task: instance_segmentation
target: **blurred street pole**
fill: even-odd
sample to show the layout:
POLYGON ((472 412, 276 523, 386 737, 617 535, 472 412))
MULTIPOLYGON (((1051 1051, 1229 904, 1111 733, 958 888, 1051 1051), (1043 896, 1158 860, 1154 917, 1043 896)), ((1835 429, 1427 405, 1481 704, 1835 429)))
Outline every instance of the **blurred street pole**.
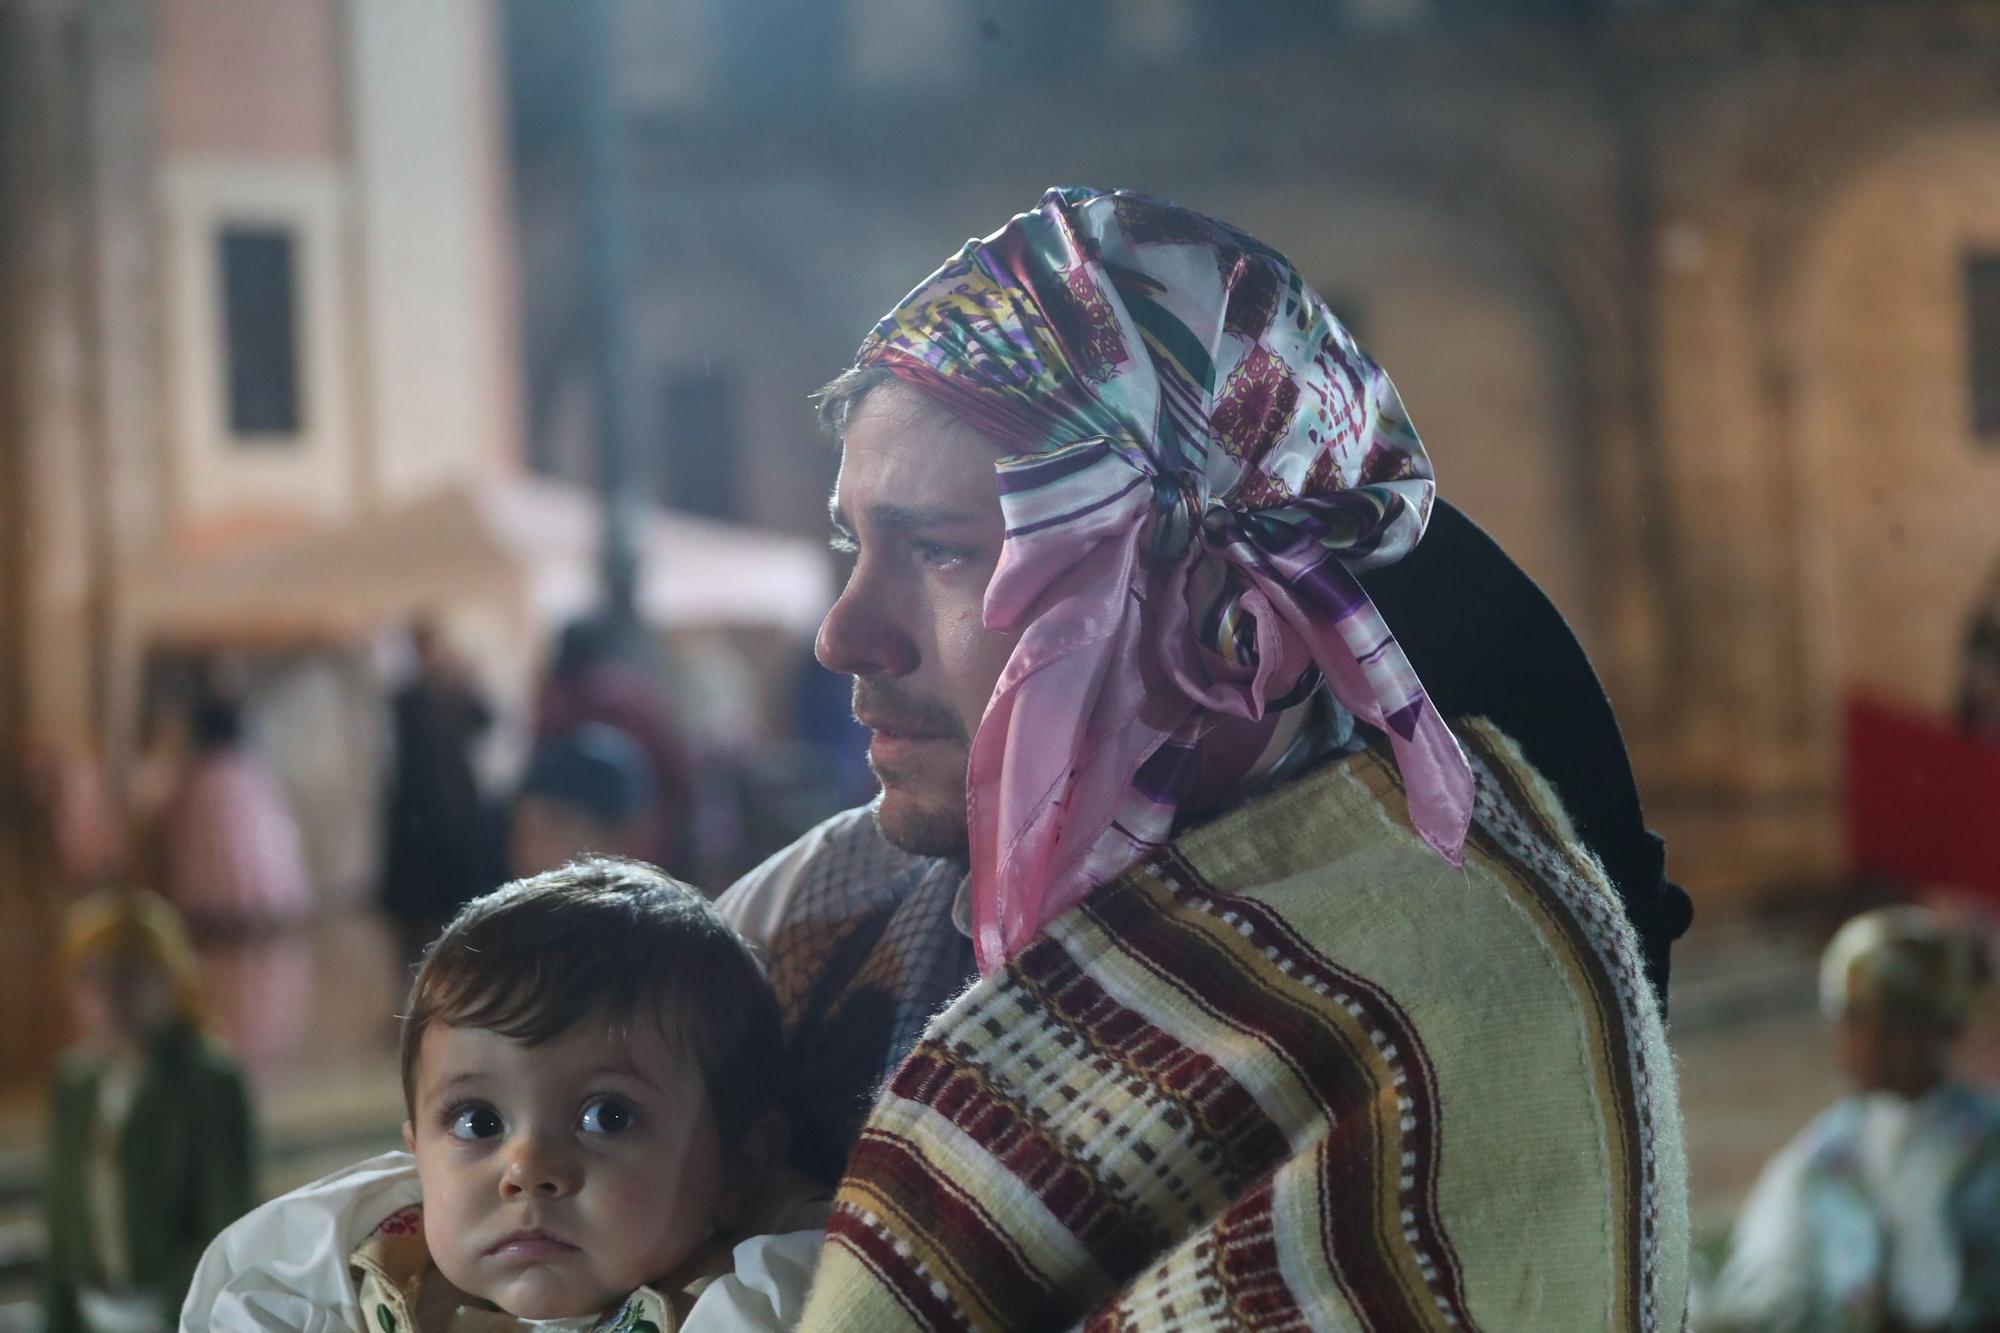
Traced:
POLYGON ((0 1093, 14 1093, 46 1074, 62 1029, 61 990, 51 976, 59 908, 49 832, 32 778, 36 718, 34 600, 55 544, 37 524, 36 502, 54 440, 67 442, 77 395, 71 365, 76 266, 69 262, 74 180, 65 152, 66 115, 74 108, 68 38, 81 0, 26 6, 0 3, 0 312, 0 475, 0 1016, 0 1093))
POLYGON ((631 288, 636 276, 631 235, 627 135, 617 81, 618 55, 616 0, 583 0, 575 12, 587 29, 589 55, 583 85, 580 130, 585 222, 587 319, 590 323, 603 528, 601 559, 605 611, 622 637, 637 628, 637 586, 645 521, 650 505, 650 467, 639 435, 631 325, 631 288))

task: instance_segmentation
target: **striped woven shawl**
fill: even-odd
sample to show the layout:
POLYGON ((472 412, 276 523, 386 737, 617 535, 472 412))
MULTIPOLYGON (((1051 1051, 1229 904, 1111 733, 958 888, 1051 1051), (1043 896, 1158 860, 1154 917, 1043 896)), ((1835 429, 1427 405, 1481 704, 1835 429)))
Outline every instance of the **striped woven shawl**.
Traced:
POLYGON ((1335 763, 1191 833, 1092 896, 939 1016, 879 1099, 850 1160, 803 1329, 1538 1329, 1677 1329, 1683 1324, 1687 1239, 1685 1167, 1672 1069, 1627 919, 1551 797, 1503 736, 1475 723, 1460 729, 1477 781, 1477 810, 1463 873, 1446 865, 1411 830, 1393 762, 1377 749, 1335 763))

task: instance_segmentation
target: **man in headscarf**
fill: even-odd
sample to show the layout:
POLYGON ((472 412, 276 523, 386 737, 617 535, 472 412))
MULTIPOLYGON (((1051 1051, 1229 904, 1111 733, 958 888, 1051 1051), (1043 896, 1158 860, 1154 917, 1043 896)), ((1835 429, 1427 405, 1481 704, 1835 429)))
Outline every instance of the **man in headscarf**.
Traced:
POLYGON ((799 1165, 841 1185, 806 1328, 1679 1327, 1685 1293, 1686 1177, 1671 1064, 1633 925, 1550 791, 1506 735, 1474 720, 1447 725, 1356 576, 1411 552, 1433 508, 1430 466, 1392 385, 1278 253, 1216 220, 1133 194, 1062 189, 961 253, 890 312, 821 402, 843 445, 833 522, 855 565, 819 636, 820 660, 851 675, 882 793, 873 807, 826 822, 736 886, 723 910, 767 949, 787 1020, 799 1165))
POLYGON ((2000 1098, 1955 1076, 1952 1056, 1986 976, 1977 940, 1924 907, 1901 905, 1860 914, 1838 930, 1821 961, 1821 1006, 1853 1092, 1822 1112, 1769 1162, 1740 1212, 1728 1261, 1703 1312, 1703 1329, 1780 1331, 1976 1330, 2000 1327, 2000 1098))

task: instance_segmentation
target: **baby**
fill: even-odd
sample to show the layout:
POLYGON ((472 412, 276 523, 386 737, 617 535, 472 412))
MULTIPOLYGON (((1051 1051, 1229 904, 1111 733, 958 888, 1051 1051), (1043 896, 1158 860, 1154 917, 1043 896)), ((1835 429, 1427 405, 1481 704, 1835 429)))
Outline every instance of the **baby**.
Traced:
POLYGON ((775 1104, 780 1062, 779 1014, 766 977, 750 950, 698 893, 639 863, 592 857, 505 887, 466 906, 427 953, 411 991, 401 1039, 408 1154, 389 1154, 283 1196, 242 1218, 209 1247, 182 1315, 182 1329, 351 1329, 359 1333, 457 1333, 551 1321, 564 1328, 706 1331, 785 1328, 796 1318, 817 1252, 819 1232, 768 1235, 788 1134, 775 1104))

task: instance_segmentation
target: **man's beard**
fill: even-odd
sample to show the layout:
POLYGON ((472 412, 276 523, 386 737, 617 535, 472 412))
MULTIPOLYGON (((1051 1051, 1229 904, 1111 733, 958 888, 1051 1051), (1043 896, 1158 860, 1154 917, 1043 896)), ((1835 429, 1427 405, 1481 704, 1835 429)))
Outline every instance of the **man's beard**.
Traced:
POLYGON ((886 840, 906 852, 968 864, 969 848, 965 802, 966 764, 969 760, 969 739, 957 714, 941 702, 906 693, 896 683, 869 678, 855 678, 852 706, 857 717, 889 731, 928 738, 926 749, 942 752, 925 756, 929 762, 909 773, 878 765, 871 752, 870 765, 883 789, 872 806, 877 826, 886 840), (956 762, 941 763, 955 756, 956 762))

